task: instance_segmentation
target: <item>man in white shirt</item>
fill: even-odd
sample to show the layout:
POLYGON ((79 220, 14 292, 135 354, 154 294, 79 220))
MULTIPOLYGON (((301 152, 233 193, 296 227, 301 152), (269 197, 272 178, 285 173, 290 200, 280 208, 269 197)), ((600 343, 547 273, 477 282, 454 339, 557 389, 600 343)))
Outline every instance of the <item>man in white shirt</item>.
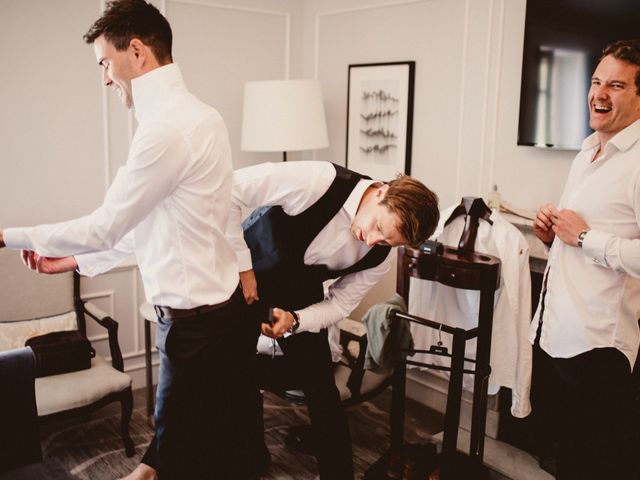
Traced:
MULTIPOLYGON (((274 306, 273 325, 263 323, 258 349, 258 375, 261 386, 272 390, 303 389, 314 433, 320 478, 324 480, 353 479, 353 465, 349 430, 334 378, 332 361, 339 358, 337 322, 349 315, 368 291, 391 267, 390 247, 401 245, 418 245, 433 233, 439 217, 437 196, 417 180, 404 176, 388 183, 376 182, 327 162, 300 161, 283 163, 267 163, 234 171, 233 179, 233 201, 227 232, 238 258, 244 295, 260 319, 266 320, 268 307, 274 306), (241 225, 242 211, 273 205, 273 210, 258 209, 241 225), (324 294, 322 281, 337 278, 324 294)), ((128 479, 153 478, 155 461, 152 450, 128 479)), ((247 462, 260 462, 262 456, 259 447, 247 462)), ((257 435, 261 443, 263 431, 257 435)))
POLYGON ((0 230, 0 246, 23 250, 23 258, 29 267, 50 273, 78 269, 82 274, 94 275, 106 271, 135 252, 149 303, 155 304, 158 317, 157 343, 161 358, 156 409, 160 477, 164 479, 205 478, 211 460, 224 478, 244 478, 235 460, 242 453, 241 422, 247 407, 244 403, 251 393, 249 381, 259 327, 249 316, 240 288, 236 255, 224 235, 230 206, 232 166, 227 129, 219 113, 193 96, 186 88, 180 70, 171 57, 172 32, 169 23, 155 7, 142 0, 109 1, 104 12, 83 38, 94 47, 98 65, 103 69, 103 82, 116 90, 126 108, 134 108, 138 124, 125 167, 120 168, 101 206, 87 216, 59 224, 0 230), (234 358, 234 369, 228 368, 228 358, 234 358))
POLYGON ((616 42, 606 47, 592 77, 588 98, 591 128, 596 132, 585 140, 572 165, 564 192, 557 207, 549 204, 540 207, 533 231, 550 249, 540 303, 532 324, 530 339, 534 345, 534 384, 544 382, 551 388, 543 395, 534 395, 534 413, 551 415, 559 430, 558 478, 587 480, 597 478, 636 479, 631 462, 630 427, 636 428, 632 407, 632 372, 640 343, 638 320, 640 316, 640 40, 616 42))

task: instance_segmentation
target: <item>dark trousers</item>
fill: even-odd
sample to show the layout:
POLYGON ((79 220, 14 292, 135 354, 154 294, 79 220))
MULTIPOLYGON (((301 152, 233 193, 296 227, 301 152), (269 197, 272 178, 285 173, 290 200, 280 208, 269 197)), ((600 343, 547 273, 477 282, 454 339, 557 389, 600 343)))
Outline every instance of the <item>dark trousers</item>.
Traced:
POLYGON ((303 332, 278 341, 285 355, 274 358, 262 355, 258 355, 258 375, 261 386, 265 389, 276 392, 292 389, 300 389, 304 392, 317 450, 316 455, 321 480, 333 480, 354 479, 350 433, 345 413, 341 403, 339 392, 335 384, 334 371, 326 329, 319 333, 303 332))
POLYGON ((552 358, 536 343, 534 347, 532 389, 533 412, 539 429, 539 440, 548 446, 551 439, 556 438, 558 443, 556 479, 561 480, 586 480, 597 479, 638 480, 634 474, 637 451, 633 452, 633 431, 635 419, 633 403, 631 367, 625 355, 615 348, 598 348, 570 358, 552 358))
MULTIPOLYGON (((321 479, 326 480, 354 479, 351 443, 347 421, 334 380, 333 367, 326 331, 320 333, 299 333, 279 342, 286 355, 273 358, 261 355, 255 356, 255 342, 253 352, 255 357, 258 382, 262 388, 277 392, 292 389, 303 389, 308 407, 314 436, 317 441, 317 460, 321 479)), ((244 462, 251 472, 251 458, 259 458, 264 446, 264 437, 262 417, 261 396, 256 388, 251 397, 254 403, 245 409, 245 418, 248 422, 245 427, 251 453, 244 458, 244 462)), ((154 438, 141 462, 157 469, 158 465, 154 438)), ((202 452, 199 461, 204 460, 208 462, 211 456, 208 452, 202 452)), ((209 468, 216 472, 215 463, 210 463, 209 468)))
POLYGON ((255 347, 260 326, 247 312, 247 307, 239 289, 234 295, 231 303, 217 310, 175 321, 159 319, 156 338, 160 357, 160 364, 156 403, 157 469, 161 480, 193 478, 211 478, 212 469, 217 479, 240 479, 248 477, 242 470, 249 444, 247 410, 251 408, 255 382, 253 363, 255 359, 255 347))

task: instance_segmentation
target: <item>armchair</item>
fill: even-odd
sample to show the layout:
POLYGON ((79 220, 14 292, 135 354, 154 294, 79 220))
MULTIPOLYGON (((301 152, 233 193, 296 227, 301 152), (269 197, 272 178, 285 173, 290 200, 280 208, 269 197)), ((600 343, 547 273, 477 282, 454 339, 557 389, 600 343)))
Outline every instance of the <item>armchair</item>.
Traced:
POLYGON ((90 369, 43 377, 35 378, 35 392, 38 420, 45 421, 56 418, 88 413, 117 400, 121 405, 121 433, 126 456, 134 455, 134 446, 129 434, 129 423, 133 406, 131 379, 123 370, 123 360, 117 337, 118 323, 94 305, 80 299, 80 278, 76 272, 53 275, 43 275, 30 271, 23 266, 18 252, 0 249, 0 351, 6 351, 22 347, 29 336, 60 330, 78 330, 86 337, 86 318, 91 319, 107 331, 111 358, 110 363, 99 356, 92 358, 90 369))
MULTIPOLYGON (((340 334, 340 342, 343 352, 341 360, 335 366, 334 375, 343 405, 346 408, 370 399, 376 396, 389 386, 391 381, 391 372, 385 373, 378 373, 365 369, 365 357, 368 344, 365 325, 361 322, 347 318, 339 322, 340 334)), ((304 403, 304 397, 301 391, 293 390, 284 392, 274 392, 287 400, 297 403, 304 403)))
MULTIPOLYGON (((340 334, 340 342, 343 351, 341 360, 336 364, 334 372, 335 381, 344 407, 347 408, 368 400, 381 393, 392 383, 392 372, 380 373, 365 369, 365 360, 368 343, 365 326, 362 322, 347 318, 339 322, 340 334)), ((306 453, 313 453, 315 445, 310 424, 291 426, 285 438, 285 443, 289 448, 306 453)), ((284 392, 273 392, 289 401, 300 404, 304 404, 304 393, 296 389, 284 392)))

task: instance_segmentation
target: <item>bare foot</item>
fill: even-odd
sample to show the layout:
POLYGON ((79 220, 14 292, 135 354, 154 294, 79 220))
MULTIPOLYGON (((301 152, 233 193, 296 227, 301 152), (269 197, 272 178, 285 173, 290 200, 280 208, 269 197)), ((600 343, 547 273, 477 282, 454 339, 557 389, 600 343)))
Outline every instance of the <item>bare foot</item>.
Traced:
POLYGON ((156 470, 149 466, 143 463, 142 463, 137 466, 135 470, 125 477, 120 480, 156 480, 156 470))

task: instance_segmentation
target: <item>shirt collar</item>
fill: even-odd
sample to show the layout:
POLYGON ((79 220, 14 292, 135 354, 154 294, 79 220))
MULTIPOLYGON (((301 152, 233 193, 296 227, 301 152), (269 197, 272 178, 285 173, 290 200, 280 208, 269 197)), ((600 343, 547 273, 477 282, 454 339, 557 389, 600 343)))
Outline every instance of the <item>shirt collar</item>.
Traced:
POLYGON ((356 214, 362 198, 364 194, 368 187, 372 185, 376 181, 365 179, 361 179, 357 184, 347 199, 343 207, 348 215, 350 220, 352 221, 356 214))
MULTIPOLYGON (((606 145, 612 144, 618 151, 625 151, 632 147, 640 137, 640 118, 616 134, 606 145)), ((598 146, 600 141, 598 133, 594 132, 583 141, 582 148, 583 151, 592 149, 598 146)))
POLYGON ((150 71, 132 80, 132 94, 135 111, 136 119, 140 121, 147 116, 153 113, 154 108, 167 98, 170 92, 180 90, 187 91, 179 66, 173 62, 150 71))

